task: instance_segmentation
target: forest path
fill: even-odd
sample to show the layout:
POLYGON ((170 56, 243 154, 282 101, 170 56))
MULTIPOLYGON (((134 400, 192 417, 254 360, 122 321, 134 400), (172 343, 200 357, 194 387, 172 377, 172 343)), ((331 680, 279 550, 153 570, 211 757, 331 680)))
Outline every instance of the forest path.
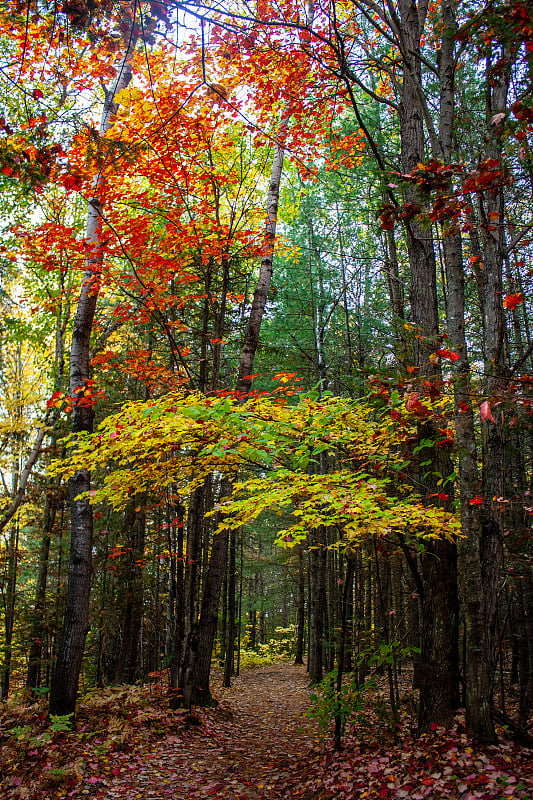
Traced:
POLYGON ((189 736, 167 736, 148 748, 133 753, 130 776, 116 780, 103 796, 108 800, 127 797, 131 800, 194 800, 208 797, 223 800, 289 800, 306 797, 301 772, 309 765, 311 749, 315 743, 313 725, 302 715, 308 706, 309 682, 304 667, 285 664, 275 664, 245 671, 232 681, 231 689, 217 689, 215 693, 221 704, 213 714, 212 724, 205 720, 201 726, 194 726, 189 736))

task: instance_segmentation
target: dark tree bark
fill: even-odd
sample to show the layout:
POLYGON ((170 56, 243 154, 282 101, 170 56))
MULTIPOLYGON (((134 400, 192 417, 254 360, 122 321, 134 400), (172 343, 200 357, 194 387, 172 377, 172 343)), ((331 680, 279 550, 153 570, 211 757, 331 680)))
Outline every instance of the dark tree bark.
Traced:
POLYGON ((224 686, 229 687, 231 684, 231 678, 234 673, 234 659, 236 632, 235 617, 236 619, 236 531, 230 531, 228 574, 228 624, 227 641, 224 674, 224 686))
MULTIPOLYGON (((229 532, 225 529, 214 536, 209 564, 206 572, 200 611, 200 619, 192 625, 189 637, 185 636, 182 654, 180 683, 185 704, 211 702, 209 683, 212 651, 216 635, 220 597, 228 555, 229 532)), ((240 356, 236 392, 243 400, 251 390, 253 364, 259 340, 260 329, 266 306, 272 275, 280 184, 282 175, 284 155, 283 142, 288 124, 289 112, 287 108, 281 119, 267 196, 267 214, 263 242, 263 253, 256 287, 240 356)), ((222 481, 220 492, 220 500, 231 495, 232 481, 227 478, 222 481)))
MULTIPOLYGON (((212 651, 216 632, 221 588, 226 570, 228 551, 229 532, 225 530, 214 535, 210 559, 205 579, 199 620, 192 628, 187 650, 184 654, 184 668, 182 678, 182 683, 184 700, 187 705, 196 704, 204 705, 212 702, 209 684, 212 651)), ((231 493, 231 483, 223 480, 221 488, 221 499, 231 493)))
POLYGON ((177 707, 184 702, 190 703, 192 699, 185 694, 186 680, 190 680, 193 668, 193 661, 196 656, 197 645, 199 572, 205 510, 204 503, 205 481, 204 485, 197 488, 191 494, 187 519, 187 530, 183 588, 183 613, 176 621, 175 635, 171 663, 171 707, 177 707))
MULTIPOLYGON (((457 593, 456 550, 453 544, 445 541, 428 542, 421 558, 421 571, 424 582, 424 594, 421 600, 421 635, 419 729, 427 730, 431 722, 451 723, 458 700, 458 636, 457 593)), ((400 111, 400 129, 402 168, 407 174, 425 159, 425 124, 432 144, 437 147, 433 125, 421 96, 421 74, 420 41, 427 11, 427 5, 400 0, 401 30, 397 30, 402 44, 403 78, 400 111)), ((416 341, 416 362, 423 376, 430 380, 440 379, 440 369, 430 362, 430 356, 435 350, 439 331, 437 297, 436 264, 433 238, 430 230, 413 217, 406 225, 410 272, 410 301, 412 318, 420 336, 416 341)), ((437 484, 438 476, 447 477, 453 472, 452 459, 434 445, 426 459, 431 458, 428 478, 422 481, 425 501, 431 503, 430 497, 438 493, 437 484)), ((432 420, 420 426, 420 437, 436 440, 438 436, 437 426, 432 420)), ((408 189, 407 203, 418 203, 414 190, 408 189)))
POLYGON ((250 602, 249 611, 250 626, 249 635, 249 647, 252 651, 256 649, 257 625, 257 610, 253 604, 252 605, 253 601, 250 602))
POLYGON ((126 598, 125 606, 122 618, 122 639, 115 670, 115 682, 131 684, 141 677, 140 668, 140 652, 143 606, 143 581, 146 517, 144 511, 135 511, 135 505, 144 503, 145 497, 135 497, 132 501, 125 515, 125 523, 129 554, 129 561, 125 578, 126 598))
MULTIPOLYGON (((495 736, 490 710, 494 664, 493 632, 496 612, 497 585, 501 558, 501 521, 470 502, 480 491, 468 356, 465 328, 465 279, 461 238, 459 233, 451 231, 442 240, 448 292, 447 319, 450 344, 459 357, 454 366, 455 433, 459 458, 459 474, 462 534, 458 547, 462 609, 465 621, 465 670, 467 722, 470 731, 480 739, 494 742, 495 736)), ((484 340, 489 351, 489 383, 494 387, 495 373, 499 373, 503 346, 503 314, 501 298, 501 242, 487 230, 485 246, 485 269, 477 274, 483 317, 484 340)), ((454 3, 450 0, 444 0, 442 5, 443 29, 439 71, 440 93, 439 146, 434 148, 434 156, 449 162, 452 158, 452 139, 455 114, 455 33, 457 29, 454 3)), ((483 451, 485 497, 501 494, 503 444, 500 424, 484 423, 486 433, 483 451)), ((501 85, 493 90, 499 110, 505 105, 506 88, 501 85)), ((501 212, 501 192, 489 196, 490 212, 501 212)), ((473 238, 476 253, 481 247, 476 234, 473 238)))
POLYGON ((531 567, 526 564, 521 564, 518 568, 513 578, 516 649, 516 666, 519 694, 519 717, 518 722, 519 728, 523 735, 528 736, 528 723, 533 705, 533 581, 531 567))
MULTIPOLYGON (((223 666, 225 662, 226 652, 227 631, 228 615, 228 577, 227 570, 223 580, 222 591, 222 598, 221 602, 222 606, 221 614, 219 640, 220 641, 219 660, 220 665, 223 666)), ((252 618, 252 609, 250 606, 250 617, 255 626, 255 613, 252 618)), ((255 642, 255 629, 253 629, 253 639, 255 642)))
POLYGON ((5 630, 4 641, 4 659, 1 684, 0 685, 0 699, 7 699, 10 686, 13 650, 12 649, 14 624, 15 620, 16 585, 18 566, 19 522, 16 518, 11 525, 7 548, 7 576, 5 594, 4 626, 5 630))
POLYGON ((35 690, 40 686, 42 667, 42 655, 44 634, 43 627, 43 619, 45 611, 46 590, 48 574, 49 558, 52 531, 54 526, 58 505, 63 502, 61 493, 59 489, 59 479, 57 479, 55 485, 49 486, 45 496, 42 537, 39 552, 39 562, 36 583, 36 590, 33 615, 30 634, 30 644, 28 656, 28 669, 26 679, 26 688, 35 696, 35 690))
POLYGON ((303 665, 304 646, 305 636, 305 577, 303 553, 300 547, 298 554, 298 578, 296 604, 296 637, 295 664, 303 665))
MULTIPOLYGON (((448 326, 451 341, 460 357, 456 364, 455 392, 456 412, 456 435, 460 456, 459 467, 461 499, 461 517, 463 537, 459 542, 461 592, 465 622, 466 650, 465 672, 467 729, 481 740, 489 742, 497 741, 491 709, 496 654, 494 640, 500 567, 503 553, 503 518, 492 498, 504 495, 504 462, 505 446, 502 414, 494 421, 482 421, 482 483, 483 506, 472 505, 470 501, 479 495, 480 489, 471 398, 465 329, 464 275, 459 237, 452 237, 446 244, 444 252, 449 286, 449 315, 448 326)), ((503 207, 503 192, 499 189, 480 197, 478 211, 482 220, 482 238, 474 237, 475 247, 482 246, 484 267, 476 276, 479 290, 485 351, 485 382, 488 395, 499 394, 505 373, 503 348, 505 331, 502 301, 503 244, 501 226, 488 225, 489 220, 502 219, 503 207)), ((505 108, 509 79, 504 75, 487 93, 487 125, 488 129, 493 114, 505 108)), ((498 158, 501 153, 501 144, 493 131, 488 137, 487 157, 498 158)), ((450 31, 454 31, 453 10, 448 10, 450 31)))
POLYGON ((244 565, 244 539, 243 532, 241 529, 240 534, 240 558, 239 581, 238 599, 237 608, 237 641, 236 645, 237 653, 237 660, 235 670, 235 675, 239 676, 240 672, 241 654, 242 628, 242 608, 244 583, 243 579, 244 565))
MULTIPOLYGON (((344 582, 342 599, 341 626, 339 649, 337 660, 336 690, 339 694, 342 689, 343 675, 347 642, 348 624, 348 615, 349 599, 353 594, 353 588, 355 569, 355 561, 352 553, 347 559, 346 572, 344 582)), ((342 721, 341 716, 337 714, 334 721, 335 726, 334 739, 334 746, 336 750, 341 750, 342 728, 342 721)))
POLYGON ((325 540, 325 531, 322 525, 309 535, 309 599, 308 603, 309 623, 309 640, 308 663, 309 678, 312 684, 317 684, 323 679, 324 663, 324 620, 326 611, 325 602, 326 547, 325 540))

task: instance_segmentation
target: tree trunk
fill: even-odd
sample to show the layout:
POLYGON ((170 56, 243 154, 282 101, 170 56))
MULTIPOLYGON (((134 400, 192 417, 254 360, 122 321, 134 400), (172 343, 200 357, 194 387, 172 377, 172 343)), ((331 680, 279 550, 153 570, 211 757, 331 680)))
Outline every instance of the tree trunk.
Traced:
POLYGON ((533 583, 531 567, 524 563, 518 569, 513 581, 516 624, 517 664, 517 673, 519 693, 519 727, 522 734, 526 734, 533 704, 533 583))
POLYGON ((26 680, 26 688, 35 696, 35 689, 40 687, 41 673, 41 665, 44 633, 43 628, 43 619, 45 611, 46 590, 48 573, 50 545, 52 532, 61 495, 59 488, 60 479, 56 479, 55 485, 49 486, 46 492, 43 519, 43 528, 39 554, 39 563, 36 584, 36 590, 30 636, 30 644, 28 658, 28 668, 26 680))
POLYGON ((171 707, 178 707, 184 701, 186 676, 191 675, 192 665, 191 659, 196 650, 198 615, 199 565, 203 535, 204 499, 205 481, 204 485, 197 488, 192 492, 189 502, 183 588, 183 616, 176 619, 175 635, 171 663, 171 707))
MULTIPOLYGON (((353 554, 347 557, 347 563, 342 598, 341 627, 339 647, 337 662, 336 690, 339 695, 341 691, 344 667, 347 638, 348 624, 348 608, 350 596, 353 596, 353 586, 355 570, 355 562, 353 554)), ((337 714, 334 721, 335 726, 334 739, 334 746, 336 750, 341 750, 342 726, 342 721, 341 716, 337 714)))
POLYGON ((421 607, 421 637, 420 641, 421 653, 419 665, 420 693, 420 704, 418 722, 420 731, 427 731, 433 721, 446 725, 451 724, 455 711, 459 704, 458 600, 457 587, 456 547, 449 542, 436 540, 421 558, 424 583, 424 595, 421 607))
MULTIPOLYGON (((182 676, 182 690, 186 703, 205 703, 211 701, 209 682, 212 652, 216 634, 221 590, 228 554, 228 531, 224 530, 214 537, 210 560, 205 579, 199 620, 191 633, 190 642, 185 642, 182 676)), ((284 157, 283 141, 285 137, 289 118, 289 110, 285 109, 278 130, 278 136, 267 195, 267 214, 263 242, 263 251, 259 274, 240 356, 236 393, 244 400, 251 389, 253 365, 272 276, 279 196, 284 157)), ((230 495, 232 490, 232 482, 224 478, 219 495, 221 499, 230 495)))
POLYGON ((15 616, 16 588, 18 565, 19 521, 17 517, 11 525, 8 541, 7 552, 7 584, 5 594, 5 607, 4 624, 5 628, 4 649, 4 659, 2 677, 0 688, 0 700, 7 700, 10 684, 13 652, 12 645, 15 616))
MULTIPOLYGON (((421 731, 427 730, 431 721, 447 725, 452 721, 458 699, 457 603, 453 598, 457 595, 456 548, 447 541, 426 544, 421 560, 424 589, 422 612, 419 726, 421 731)), ((416 362, 423 376, 430 380, 440 378, 440 370, 430 362, 429 356, 435 351, 439 329, 438 322, 436 266, 433 238, 430 230, 413 217, 406 226, 410 271, 410 301, 413 321, 417 328, 416 351, 416 362)), ((426 6, 400 0, 400 10, 405 48, 400 119, 401 154, 403 171, 409 173, 425 160, 424 121, 429 124, 420 96, 421 75, 420 42, 425 20, 426 6)), ((435 502, 429 498, 438 493, 437 479, 447 478, 453 471, 451 460, 446 453, 433 446, 430 455, 429 478, 422 481, 424 498, 427 503, 435 502)), ((419 434, 424 438, 436 440, 438 435, 436 423, 432 420, 420 426, 419 434)), ((413 190, 409 188, 406 199, 408 203, 416 203, 417 199, 413 190)), ((435 141, 430 129, 430 140, 435 141)))
MULTIPOLYGON (((85 641, 89 628, 89 604, 91 583, 93 524, 92 508, 87 498, 79 499, 79 495, 90 490, 90 472, 82 468, 69 480, 69 493, 71 508, 71 542, 68 587, 61 638, 50 688, 49 713, 57 715, 74 715, 85 641)), ((90 201, 87 219, 86 239, 94 249, 87 261, 87 268, 84 274, 73 330, 70 358, 70 393, 73 398, 72 433, 92 432, 94 413, 93 407, 79 403, 90 376, 90 342, 98 295, 100 275, 103 259, 101 235, 103 197, 104 191, 103 180, 100 172, 93 181, 93 195, 90 201)), ((110 117, 116 112, 115 95, 129 84, 132 76, 131 60, 136 39, 132 32, 127 43, 126 52, 113 87, 107 92, 98 134, 103 138, 111 126, 110 117)), ((133 31, 134 19, 129 30, 133 31)))
POLYGON ((243 592, 244 552, 244 539, 243 532, 241 529, 240 534, 240 559, 239 582, 239 587, 237 611, 237 660, 235 672, 235 676, 239 676, 240 672, 241 654, 242 630, 242 614, 243 592))
POLYGON ((231 683, 231 678, 234 673, 234 658, 236 631, 235 619, 236 617, 236 531, 230 531, 229 555, 228 574, 228 627, 226 653, 224 675, 224 686, 230 687, 231 683))
POLYGON ((296 639, 295 664, 303 665, 305 625, 305 575, 303 554, 301 548, 299 548, 298 555, 298 579, 296 605, 296 639))
MULTIPOLYGON (((466 713, 468 730, 482 741, 495 742, 496 738, 491 711, 491 706, 495 668, 495 648, 494 639, 500 567, 503 554, 503 516, 498 505, 492 499, 504 495, 504 443, 503 412, 494 420, 482 420, 482 486, 483 506, 472 505, 470 501, 480 493, 474 446, 473 416, 470 407, 468 413, 456 413, 458 445, 462 453, 461 501, 463 538, 459 543, 466 636, 466 713)), ((503 355, 505 328, 502 300, 503 243, 501 225, 487 224, 496 219, 501 223, 503 211, 503 194, 501 188, 479 197, 479 212, 483 223, 481 237, 484 267, 478 278, 485 350, 485 384, 488 397, 505 389, 503 355)), ((492 114, 505 109, 509 78, 504 75, 497 84, 488 90, 487 125, 490 131, 492 114)), ((493 131, 488 134, 487 157, 497 159, 501 154, 501 144, 493 131)), ((456 385, 456 402, 461 400, 470 406, 470 392, 464 377, 456 385)), ((466 353, 466 340, 458 329, 459 354, 466 353)), ((458 372, 466 375, 467 363, 465 354, 465 364, 457 363, 458 372)), ((464 314, 464 290, 461 284, 458 289, 462 296, 464 314)), ((488 87, 493 80, 487 75, 488 87)))
POLYGON ((143 603, 143 577, 146 518, 144 510, 136 511, 134 505, 145 503, 145 498, 137 496, 132 499, 130 508, 125 515, 126 534, 129 539, 129 558, 128 571, 125 577, 126 589, 126 602, 122 622, 122 640, 115 671, 115 682, 131 684, 140 678, 140 651, 143 603))
POLYGON ((309 563, 310 586, 308 607, 309 611, 309 677, 312 684, 316 684, 323 680, 324 660, 324 648, 325 586, 325 575, 326 555, 323 526, 320 526, 310 534, 309 563))
MULTIPOLYGON (((212 702, 209 683, 213 645, 216 633, 221 589, 226 569, 228 550, 229 530, 224 530, 214 535, 211 554, 204 585, 199 621, 192 628, 190 641, 186 642, 187 650, 184 656, 184 668, 182 678, 183 695, 186 705, 195 704, 205 705, 212 702)), ((231 482, 224 480, 221 487, 220 499, 231 494, 231 482)), ((230 618, 227 623, 232 624, 230 618)))
POLYGON ((34 443, 24 466, 20 474, 16 491, 12 493, 10 504, 0 519, 0 534, 16 513, 20 506, 24 502, 28 480, 40 454, 46 434, 50 432, 50 428, 56 424, 59 418, 59 413, 55 410, 49 410, 45 416, 42 427, 40 427, 35 437, 34 443))

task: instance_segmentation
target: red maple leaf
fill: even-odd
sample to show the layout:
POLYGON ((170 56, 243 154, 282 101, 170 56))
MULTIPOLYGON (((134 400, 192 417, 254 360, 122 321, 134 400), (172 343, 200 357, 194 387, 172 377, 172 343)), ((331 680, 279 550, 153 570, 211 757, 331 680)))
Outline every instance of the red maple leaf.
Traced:
POLYGON ((437 354, 442 358, 448 359, 455 362, 461 357, 456 353, 445 348, 437 349, 437 354))

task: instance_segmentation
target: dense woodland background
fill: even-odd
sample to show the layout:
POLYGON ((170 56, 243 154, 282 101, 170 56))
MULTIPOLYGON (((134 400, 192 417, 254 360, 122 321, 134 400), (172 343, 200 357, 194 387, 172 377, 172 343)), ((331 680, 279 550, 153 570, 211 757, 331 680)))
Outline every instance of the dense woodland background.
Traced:
POLYGON ((226 682, 241 667, 281 652, 307 664, 313 683, 334 669, 337 692, 346 671, 360 688, 376 665, 387 676, 392 712, 401 701, 397 675, 411 668, 420 730, 450 722, 458 705, 466 705, 468 729, 484 741, 494 741, 496 720, 527 743, 533 698, 532 533, 532 147, 533 12, 528 2, 299 2, 217 3, 5 0, 0 11, 0 172, 2 235, 0 258, 1 611, 1 697, 24 688, 29 699, 47 693, 53 715, 73 714, 79 688, 168 678, 171 704, 208 702, 211 655, 224 665, 226 682))

